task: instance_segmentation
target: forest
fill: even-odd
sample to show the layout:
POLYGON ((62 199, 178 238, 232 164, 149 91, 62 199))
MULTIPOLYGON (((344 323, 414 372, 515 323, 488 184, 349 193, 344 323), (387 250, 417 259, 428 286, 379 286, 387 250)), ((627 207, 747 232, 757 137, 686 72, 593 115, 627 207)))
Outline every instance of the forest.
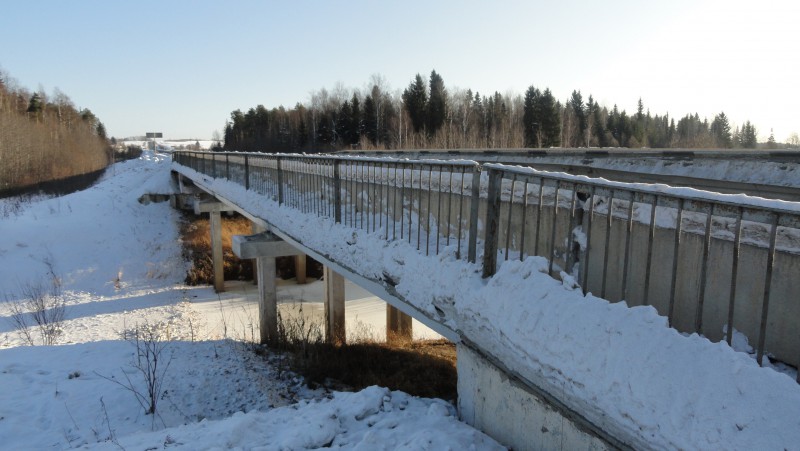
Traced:
MULTIPOLYGON (((349 90, 340 85, 331 90, 312 91, 309 102, 296 104, 291 110, 282 106, 269 109, 259 105, 244 112, 236 109, 225 123, 223 142, 216 146, 218 150, 270 152, 324 152, 342 150, 497 148, 604 147, 655 148, 757 148, 757 130, 748 120, 740 127, 732 128, 730 120, 723 111, 709 121, 695 113, 678 118, 651 113, 639 98, 637 110, 630 114, 614 105, 611 109, 596 102, 590 94, 587 99, 577 90, 562 102, 548 89, 531 86, 522 94, 500 94, 483 95, 468 89, 446 89, 442 76, 433 70, 427 78, 418 73, 402 92, 390 92, 381 76, 373 75, 366 90, 349 90)), ((771 135, 766 147, 778 147, 771 135)))
POLYGON ((40 183, 91 173, 105 168, 110 163, 111 153, 103 123, 88 109, 78 109, 66 94, 56 88, 50 96, 41 89, 33 93, 20 86, 6 72, 0 71, 0 193, 13 189, 35 186, 40 183))

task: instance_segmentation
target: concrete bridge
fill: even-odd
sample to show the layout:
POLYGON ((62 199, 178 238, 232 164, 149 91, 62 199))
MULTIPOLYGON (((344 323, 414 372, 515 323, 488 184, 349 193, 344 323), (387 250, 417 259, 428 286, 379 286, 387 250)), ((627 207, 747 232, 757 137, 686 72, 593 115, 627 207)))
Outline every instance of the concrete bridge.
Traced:
POLYGON ((613 302, 653 306, 677 331, 701 334, 713 341, 727 340, 730 345, 734 327, 753 342, 759 363, 766 356, 796 367, 800 362, 800 336, 797 332, 800 303, 800 206, 792 203, 650 185, 626 183, 471 160, 412 160, 395 158, 175 152, 173 168, 183 186, 191 183, 202 195, 191 200, 197 212, 210 212, 218 291, 224 289, 221 271, 220 211, 235 210, 251 219, 256 235, 235 239, 234 248, 243 258, 258 258, 261 340, 267 342, 275 336, 277 324, 273 258, 284 255, 308 254, 325 265, 327 339, 344 341, 343 276, 387 301, 387 328, 394 334, 410 334, 411 316, 458 344, 459 410, 463 418, 513 448, 619 449, 648 447, 645 439, 618 429, 598 415, 575 408, 534 377, 520 373, 490 347, 465 333, 444 301, 427 306, 412 302, 397 290, 397 275, 360 270, 347 252, 348 240, 331 247, 290 230, 284 218, 298 213, 361 231, 371 232, 390 242, 405 242, 430 259, 450 256, 480 265, 484 279, 494 275, 501 260, 522 260, 531 255, 547 258, 546 274, 613 302))

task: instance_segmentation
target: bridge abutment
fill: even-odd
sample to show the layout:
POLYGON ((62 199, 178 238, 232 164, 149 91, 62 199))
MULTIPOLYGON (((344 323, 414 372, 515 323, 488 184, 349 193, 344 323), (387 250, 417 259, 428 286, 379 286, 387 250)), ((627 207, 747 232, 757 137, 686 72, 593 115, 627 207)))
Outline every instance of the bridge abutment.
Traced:
POLYGON ((470 425, 486 433, 503 444, 515 450, 549 450, 558 449, 581 450, 605 450, 625 448, 622 444, 612 444, 597 436, 585 422, 569 411, 562 408, 544 392, 537 393, 505 369, 499 368, 486 357, 463 343, 458 343, 457 349, 458 393, 458 409, 461 419, 470 425))

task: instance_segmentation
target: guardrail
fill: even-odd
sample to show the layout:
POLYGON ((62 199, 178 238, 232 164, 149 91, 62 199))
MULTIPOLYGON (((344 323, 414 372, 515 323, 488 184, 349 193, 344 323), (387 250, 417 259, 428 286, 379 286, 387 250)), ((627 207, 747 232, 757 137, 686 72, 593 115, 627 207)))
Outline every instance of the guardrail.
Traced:
POLYGON ((725 340, 731 345, 734 326, 757 345, 754 353, 761 364, 765 355, 797 367, 800 362, 800 225, 800 204, 655 185, 621 183, 500 164, 479 164, 473 161, 405 160, 390 158, 191 152, 175 152, 174 161, 209 176, 225 178, 303 212, 318 215, 355 228, 379 233, 387 240, 406 240, 428 255, 454 245, 456 256, 474 262, 480 258, 485 278, 495 273, 498 259, 522 259, 534 255, 546 257, 550 274, 611 301, 625 300, 629 306, 652 305, 679 331, 700 333, 715 341, 725 340))

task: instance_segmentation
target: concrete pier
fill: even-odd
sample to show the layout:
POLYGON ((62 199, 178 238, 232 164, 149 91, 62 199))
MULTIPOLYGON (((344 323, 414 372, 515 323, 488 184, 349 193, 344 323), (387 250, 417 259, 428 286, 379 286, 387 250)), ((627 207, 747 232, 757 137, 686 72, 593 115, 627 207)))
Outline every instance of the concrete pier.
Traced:
POLYGON ((327 266, 324 266, 323 273, 325 288, 324 304, 326 340, 328 343, 339 344, 344 344, 346 341, 345 316, 345 295, 344 278, 327 266))
POLYGON ((259 309, 260 343, 266 344, 277 339, 278 331, 277 297, 276 278, 276 257, 297 255, 298 251, 287 243, 269 232, 264 232, 247 236, 237 235, 232 238, 232 250, 238 256, 244 259, 255 258, 259 297, 259 309))

